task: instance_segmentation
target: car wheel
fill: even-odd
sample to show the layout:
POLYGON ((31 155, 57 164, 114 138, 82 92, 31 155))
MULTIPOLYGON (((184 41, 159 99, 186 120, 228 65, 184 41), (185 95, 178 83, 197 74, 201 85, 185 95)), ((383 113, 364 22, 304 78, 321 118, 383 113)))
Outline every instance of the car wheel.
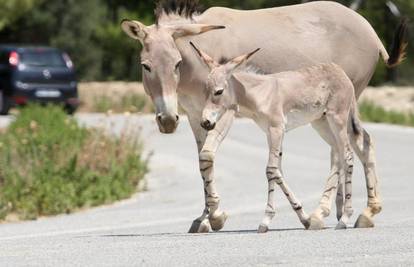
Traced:
POLYGON ((3 91, 0 91, 0 115, 8 115, 10 108, 10 102, 9 98, 5 95, 4 95, 3 91))
POLYGON ((77 108, 78 107, 73 105, 67 104, 64 107, 64 108, 67 113, 67 114, 72 115, 76 112, 77 108))

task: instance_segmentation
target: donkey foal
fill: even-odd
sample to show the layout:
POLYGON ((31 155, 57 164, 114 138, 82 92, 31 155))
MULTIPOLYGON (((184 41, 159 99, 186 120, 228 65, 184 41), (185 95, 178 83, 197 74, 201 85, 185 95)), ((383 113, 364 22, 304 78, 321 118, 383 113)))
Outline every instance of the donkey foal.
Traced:
POLYGON ((190 43, 204 62, 211 69, 207 81, 207 101, 203 111, 202 126, 207 130, 214 129, 216 122, 229 110, 239 111, 244 115, 253 119, 267 135, 269 150, 269 155, 266 173, 268 181, 268 199, 264 217, 259 227, 258 232, 266 232, 271 221, 275 214, 274 192, 276 185, 280 186, 305 228, 318 229, 324 228, 322 218, 329 214, 331 201, 338 186, 339 192, 344 191, 344 200, 338 199, 339 215, 337 229, 344 229, 353 212, 351 200, 352 192, 353 153, 348 134, 348 119, 351 119, 356 129, 362 129, 356 114, 356 104, 353 85, 343 70, 337 64, 321 64, 310 68, 268 75, 259 74, 251 68, 247 67, 237 72, 234 71, 260 49, 221 64, 217 63, 209 56, 190 43), (328 183, 331 188, 323 193, 327 198, 326 202, 321 201, 320 205, 316 211, 309 217, 284 180, 281 167, 282 149, 282 141, 285 132, 310 123, 316 128, 324 129, 324 140, 331 138, 330 144, 334 148, 339 175, 334 175, 328 183))

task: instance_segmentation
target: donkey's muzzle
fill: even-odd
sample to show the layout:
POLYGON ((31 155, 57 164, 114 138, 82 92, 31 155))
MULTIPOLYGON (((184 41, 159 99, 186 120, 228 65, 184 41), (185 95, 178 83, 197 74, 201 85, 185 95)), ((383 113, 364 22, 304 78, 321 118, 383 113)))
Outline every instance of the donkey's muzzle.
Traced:
POLYGON ((215 122, 211 122, 210 120, 206 120, 201 123, 201 127, 208 131, 213 130, 215 128, 216 124, 215 122))
POLYGON ((179 121, 179 116, 177 115, 166 115, 162 113, 158 113, 156 117, 157 123, 159 127, 160 132, 163 133, 167 134, 174 133, 178 125, 179 121))

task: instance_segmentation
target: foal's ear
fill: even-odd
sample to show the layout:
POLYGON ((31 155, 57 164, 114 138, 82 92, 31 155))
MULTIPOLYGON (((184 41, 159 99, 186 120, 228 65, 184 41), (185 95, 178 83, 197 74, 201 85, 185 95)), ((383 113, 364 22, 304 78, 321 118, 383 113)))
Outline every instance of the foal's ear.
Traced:
POLYGON ((148 34, 147 27, 147 26, 138 21, 125 19, 121 22, 121 27, 122 29, 127 35, 133 39, 138 40, 142 43, 148 34))
POLYGON ((212 58, 204 52, 196 47, 193 42, 190 42, 190 44, 194 49, 197 53, 198 55, 209 68, 211 71, 214 67, 218 66, 217 65, 213 58, 212 58))
POLYGON ((233 70, 235 69, 244 63, 251 57, 261 49, 259 48, 249 53, 235 58, 230 61, 226 64, 228 67, 228 69, 233 70))

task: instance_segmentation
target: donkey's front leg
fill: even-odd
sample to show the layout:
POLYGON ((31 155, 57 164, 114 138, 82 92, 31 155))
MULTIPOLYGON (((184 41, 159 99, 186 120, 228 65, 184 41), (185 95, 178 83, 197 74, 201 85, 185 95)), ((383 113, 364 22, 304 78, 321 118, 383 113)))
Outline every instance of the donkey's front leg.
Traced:
POLYGON ((292 191, 284 181, 281 167, 282 149, 282 141, 284 133, 283 127, 273 127, 269 129, 268 135, 269 153, 269 157, 266 171, 266 175, 268 180, 268 200, 265 212, 265 215, 258 229, 258 233, 263 233, 268 231, 268 227, 275 214, 275 204, 274 193, 276 185, 279 185, 283 192, 286 196, 292 207, 297 214, 302 224, 307 228, 309 227, 309 217, 303 209, 302 204, 297 199, 292 191))
POLYGON ((231 126, 234 119, 234 111, 228 111, 217 123, 215 129, 208 132, 201 128, 200 124, 200 120, 190 120, 191 125, 197 141, 199 153, 199 166, 204 185, 205 203, 205 208, 202 215, 194 221, 188 232, 192 233, 208 232, 211 227, 215 231, 222 229, 227 218, 227 214, 219 209, 219 195, 216 189, 214 175, 214 166, 215 154, 219 146, 226 136, 231 126))

